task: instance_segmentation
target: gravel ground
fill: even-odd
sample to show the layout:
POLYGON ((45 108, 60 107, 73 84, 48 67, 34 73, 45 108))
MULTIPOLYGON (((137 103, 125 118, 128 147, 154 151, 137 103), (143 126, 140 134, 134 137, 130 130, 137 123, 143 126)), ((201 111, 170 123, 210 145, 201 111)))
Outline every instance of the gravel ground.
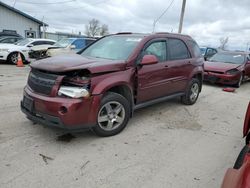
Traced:
POLYGON ((29 67, 20 68, 10 65, 0 65, 0 152, 0 187, 22 187, 30 188, 39 187, 44 188, 67 187, 78 187, 95 188, 100 187, 109 188, 150 187, 161 188, 211 188, 220 187, 226 169, 232 166, 237 156, 244 144, 242 137, 242 129, 246 108, 250 98, 250 82, 244 84, 234 93, 223 92, 222 87, 205 84, 196 105, 190 106, 182 105, 178 99, 166 102, 136 111, 125 130, 119 135, 106 138, 97 137, 91 132, 79 133, 67 138, 58 137, 66 133, 60 130, 54 130, 38 125, 33 125, 22 113, 19 106, 22 95, 22 91, 28 75, 29 67))

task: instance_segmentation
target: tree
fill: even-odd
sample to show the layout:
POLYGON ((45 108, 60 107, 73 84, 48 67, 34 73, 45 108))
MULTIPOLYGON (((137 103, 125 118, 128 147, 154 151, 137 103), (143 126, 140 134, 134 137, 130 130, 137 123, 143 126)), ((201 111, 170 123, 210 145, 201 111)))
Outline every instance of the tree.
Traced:
POLYGON ((101 27, 100 25, 100 21, 96 19, 92 18, 94 19, 92 19, 88 22, 89 23, 85 25, 85 34, 90 37, 100 36, 100 35, 102 36, 108 34, 108 25, 104 24, 101 27))
POLYGON ((220 44, 219 49, 225 50, 228 42, 229 41, 229 37, 221 37, 220 40, 220 44))
POLYGON ((101 26, 101 28, 100 35, 103 36, 109 34, 109 32, 108 25, 104 24, 101 26))

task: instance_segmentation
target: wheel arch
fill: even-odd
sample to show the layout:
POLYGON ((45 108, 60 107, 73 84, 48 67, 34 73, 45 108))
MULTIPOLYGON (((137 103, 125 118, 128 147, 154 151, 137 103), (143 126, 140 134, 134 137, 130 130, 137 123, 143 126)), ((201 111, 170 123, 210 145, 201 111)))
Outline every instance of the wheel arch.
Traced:
POLYGON ((105 90, 105 94, 107 92, 113 92, 121 95, 127 99, 130 105, 129 105, 131 108, 131 112, 130 116, 134 115, 133 114, 134 101, 133 98, 133 93, 131 89, 128 85, 124 84, 117 84, 119 85, 115 85, 105 90))
POLYGON ((25 57, 23 53, 19 51, 12 51, 12 53, 11 51, 7 57, 7 60, 9 60, 10 56, 14 53, 20 53, 22 60, 23 61, 25 61, 25 57))
POLYGON ((200 93, 202 89, 203 77, 203 76, 202 72, 198 72, 191 77, 194 78, 195 78, 199 80, 200 82, 200 93))

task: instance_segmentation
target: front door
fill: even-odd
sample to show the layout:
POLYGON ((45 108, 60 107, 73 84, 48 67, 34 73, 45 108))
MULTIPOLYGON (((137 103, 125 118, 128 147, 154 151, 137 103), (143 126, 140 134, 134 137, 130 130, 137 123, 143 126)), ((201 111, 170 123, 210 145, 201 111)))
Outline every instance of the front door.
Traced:
POLYGON ((138 82, 137 99, 137 103, 141 103, 149 100, 161 97, 167 94, 167 88, 171 88, 169 87, 168 72, 167 51, 166 39, 156 39, 158 40, 153 40, 146 44, 141 55, 142 58, 145 55, 155 55, 157 58, 159 62, 157 64, 149 65, 145 65, 141 67, 138 64, 138 82))

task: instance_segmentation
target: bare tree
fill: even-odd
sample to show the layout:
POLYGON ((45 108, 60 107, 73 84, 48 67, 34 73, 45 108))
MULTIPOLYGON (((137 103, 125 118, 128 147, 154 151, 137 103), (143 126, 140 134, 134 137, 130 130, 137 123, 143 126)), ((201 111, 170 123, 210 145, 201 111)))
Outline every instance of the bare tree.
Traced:
POLYGON ((229 37, 221 37, 220 40, 220 44, 219 49, 225 50, 228 42, 229 41, 229 37))
POLYGON ((109 34, 109 32, 108 25, 104 24, 101 26, 101 28, 100 35, 103 36, 109 34))
POLYGON ((100 21, 96 19, 92 19, 88 22, 89 23, 85 25, 85 34, 90 37, 94 37, 100 35, 102 36, 108 34, 108 25, 103 24, 101 27, 100 22, 100 21))

